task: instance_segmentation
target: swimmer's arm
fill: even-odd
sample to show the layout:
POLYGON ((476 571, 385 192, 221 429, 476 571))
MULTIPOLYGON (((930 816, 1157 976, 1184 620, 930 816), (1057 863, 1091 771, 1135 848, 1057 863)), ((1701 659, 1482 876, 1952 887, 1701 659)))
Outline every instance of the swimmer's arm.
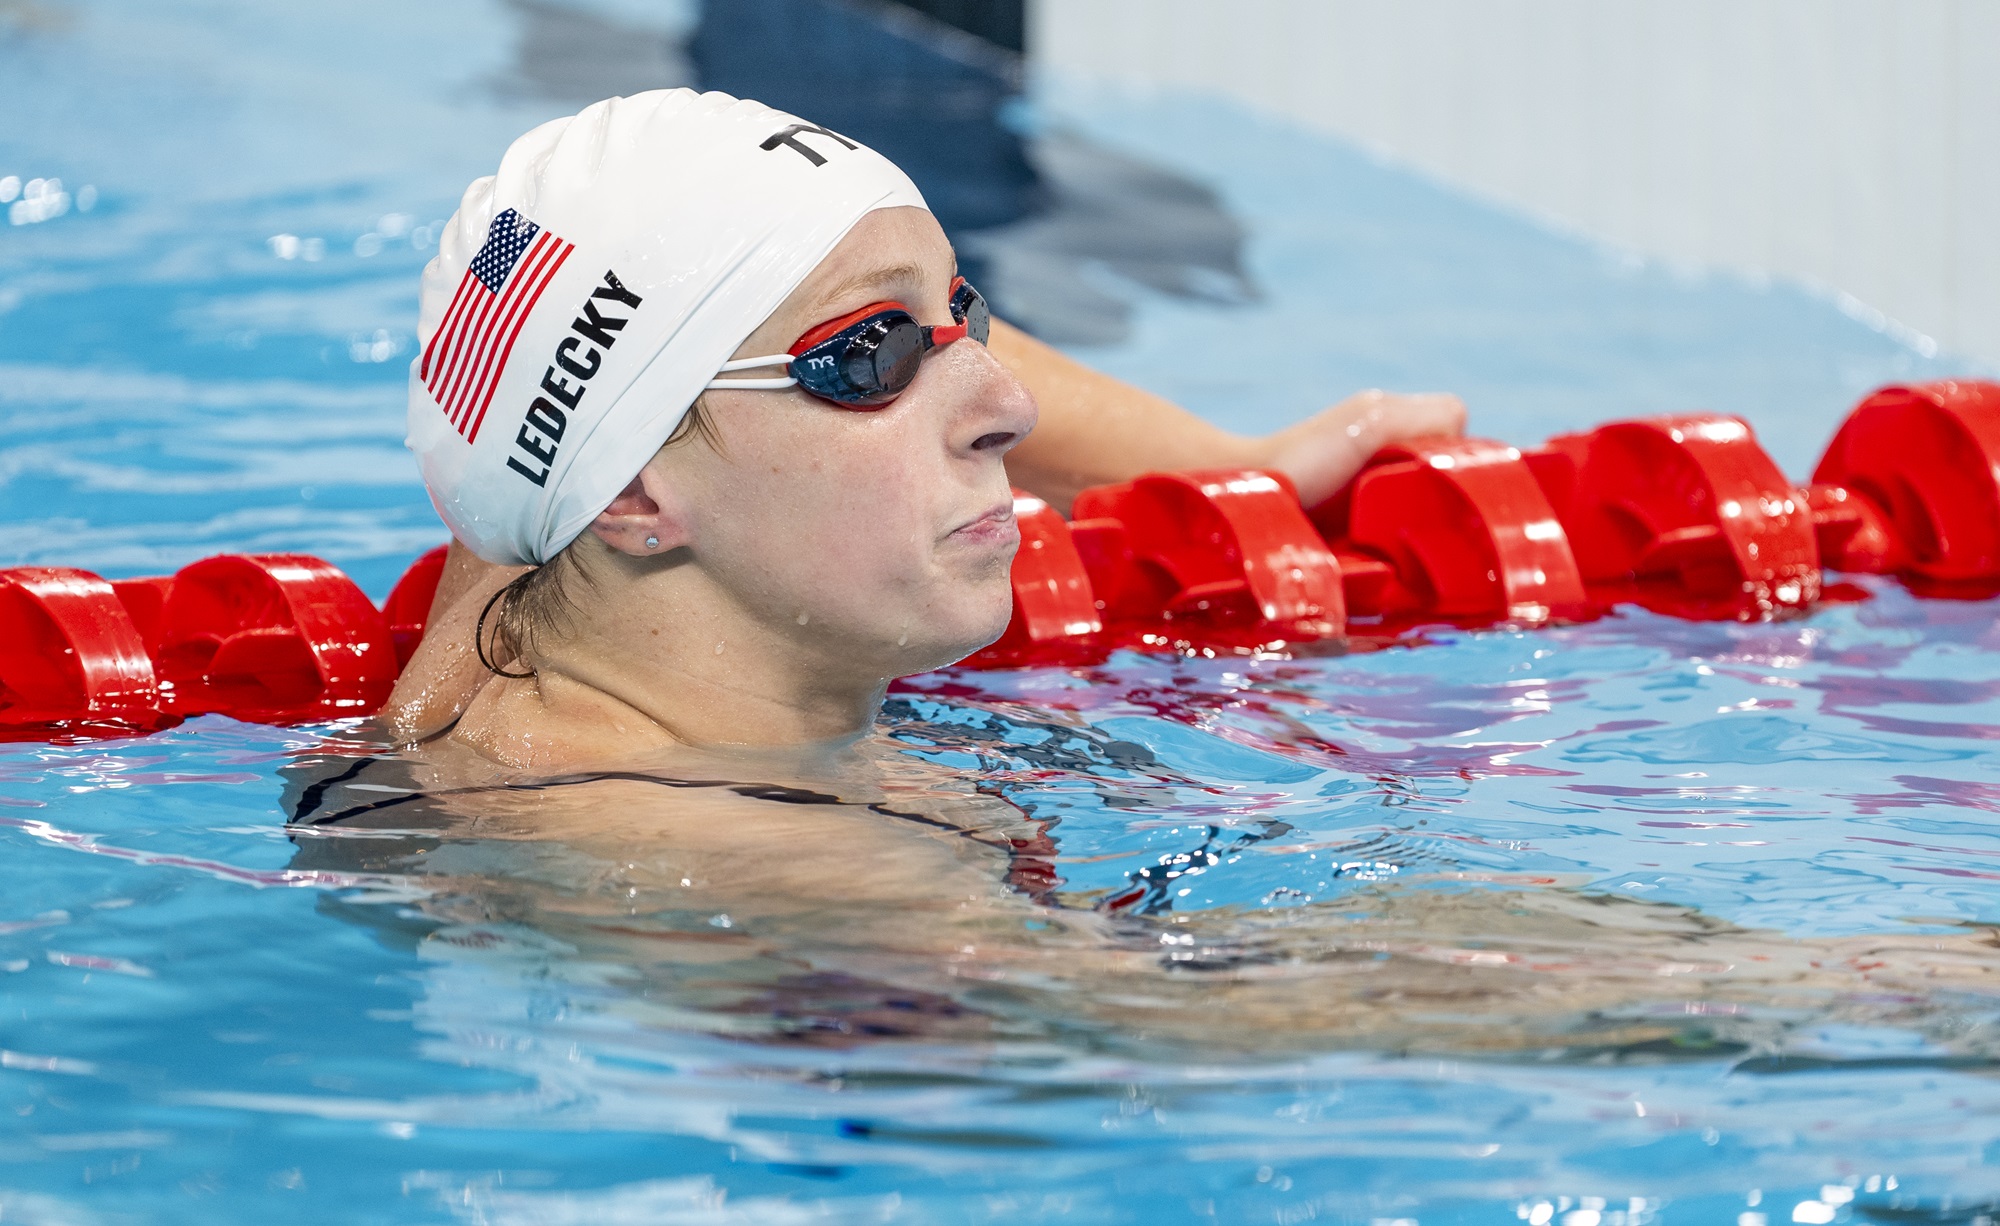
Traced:
POLYGON ((1169 401, 1076 362, 1047 345, 996 319, 988 349, 1035 394, 1041 410, 1038 426, 1007 458, 1012 481, 1066 513, 1077 493, 1090 486, 1126 480, 1148 472, 1198 468, 1246 467, 1279 469, 1293 480, 1306 506, 1318 503, 1352 480, 1372 453, 1391 443, 1415 437, 1461 434, 1466 410, 1456 395, 1361 392, 1287 429, 1262 437, 1246 437, 1222 430, 1169 401))

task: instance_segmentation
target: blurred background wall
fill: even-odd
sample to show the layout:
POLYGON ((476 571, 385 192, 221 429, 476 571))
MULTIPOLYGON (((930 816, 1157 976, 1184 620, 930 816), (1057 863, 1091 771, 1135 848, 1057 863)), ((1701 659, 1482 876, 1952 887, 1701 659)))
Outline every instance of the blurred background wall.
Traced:
POLYGON ((1234 0, 1026 0, 1029 71, 1074 79, 1212 91, 1314 126, 1467 189, 1659 259, 1795 277, 1837 293, 1851 314, 1912 329, 1920 353, 1941 347, 1990 362, 2000 359, 2000 71, 2000 3, 1989 0, 1234 0))

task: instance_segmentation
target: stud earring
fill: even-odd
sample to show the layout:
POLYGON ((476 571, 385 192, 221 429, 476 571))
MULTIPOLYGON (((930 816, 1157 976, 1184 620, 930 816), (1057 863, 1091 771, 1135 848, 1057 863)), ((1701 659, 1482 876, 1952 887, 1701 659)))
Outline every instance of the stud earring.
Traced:
POLYGON ((659 545, 658 537, 650 536, 645 539, 645 544, 648 549, 657 549, 659 545))

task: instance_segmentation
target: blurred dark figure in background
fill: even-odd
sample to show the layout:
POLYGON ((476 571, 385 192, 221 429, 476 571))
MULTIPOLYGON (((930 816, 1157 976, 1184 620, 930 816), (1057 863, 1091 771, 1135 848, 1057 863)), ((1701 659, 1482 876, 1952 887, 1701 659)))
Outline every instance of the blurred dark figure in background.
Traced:
POLYGON ((555 101, 583 104, 608 95, 683 85, 722 91, 812 117, 884 153, 914 179, 957 249, 962 269, 989 297, 999 315, 1058 345, 1111 345, 1124 340, 1135 290, 1229 305, 1256 297, 1242 264, 1243 230, 1212 189, 1157 166, 1096 146, 1069 132, 1034 128, 1021 104, 1023 16, 1020 0, 705 0, 694 25, 633 26, 561 0, 508 0, 523 23, 517 58, 507 88, 555 101))

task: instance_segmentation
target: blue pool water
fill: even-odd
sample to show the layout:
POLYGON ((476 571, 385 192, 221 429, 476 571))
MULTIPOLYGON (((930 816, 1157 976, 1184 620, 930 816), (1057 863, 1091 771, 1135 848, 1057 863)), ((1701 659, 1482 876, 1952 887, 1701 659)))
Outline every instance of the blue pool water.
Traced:
MULTIPOLYGON (((1871 579, 1868 599, 1777 625, 1689 624, 1639 612, 1537 634, 1433 632, 1422 647, 1286 663, 1119 657, 1100 669, 938 674, 896 696, 869 751, 1008 836, 1046 832, 1034 932, 1139 886, 1151 915, 1105 940, 1161 940, 1157 968, 1110 986, 969 980, 932 965, 883 970, 808 923, 696 912, 625 883, 643 867, 588 845, 461 830, 287 836, 287 774, 331 732, 201 720, 146 739, 0 751, 0 1223, 1232 1221, 1382 1223, 1977 1222, 2000 1198, 1995 998, 1976 950, 1936 986, 1831 989, 1808 972, 1743 993, 1704 990, 1672 958, 1839 962, 1871 940, 1957 942, 1999 918, 2000 638, 1993 602, 1928 602, 1871 579), (1524 949, 1574 968, 1533 973, 1613 985, 1556 1039, 1526 1040, 1529 1007, 1507 996, 1418 1000, 1424 971, 1524 949), (1285 1008, 1208 1008, 1197 962, 1312 967, 1285 1008), (767 962, 660 963, 658 938, 767 941, 767 962), (1354 965, 1406 990, 1356 995, 1354 965)), ((1522 443, 1619 415, 1701 407, 1743 413, 1790 472, 1802 475, 1848 404, 1877 383, 1978 369, 1798 287, 1656 267, 1470 200, 1328 140, 1201 98, 1128 95, 1056 80, 1012 100, 1005 65, 893 39, 870 10, 789 2, 254 5, 32 0, 0 7, 0 168, 68 209, 0 228, 0 559, 153 574, 224 549, 319 553, 381 595, 413 554, 442 538, 399 440, 416 279, 436 222, 514 134, 599 93, 690 80, 749 91, 817 86, 850 126, 898 120, 834 61, 803 77, 755 56, 760 30, 812 20, 882 61, 885 47, 966 125, 952 157, 907 151, 1000 307, 1096 363, 1240 429, 1269 429, 1357 386, 1446 387, 1467 395, 1477 432, 1522 443)), ((871 918, 834 900, 806 910, 826 931, 871 918)), ((865 886, 879 865, 833 860, 821 872, 865 886)))

